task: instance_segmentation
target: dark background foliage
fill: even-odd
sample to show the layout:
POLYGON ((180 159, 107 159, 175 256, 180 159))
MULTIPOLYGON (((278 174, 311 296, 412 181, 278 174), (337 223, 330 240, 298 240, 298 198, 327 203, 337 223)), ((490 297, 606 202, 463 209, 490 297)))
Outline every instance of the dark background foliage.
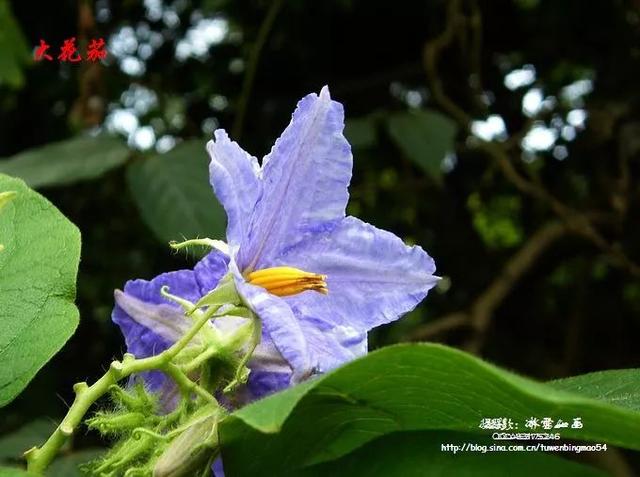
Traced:
MULTIPOLYGON (((333 98, 344 103, 355 160, 349 212, 423 247, 434 257, 443 280, 419 308, 400 321, 371 333, 372 348, 399 341, 435 340, 470 350, 500 365, 543 380, 603 369, 637 367, 640 360, 640 260, 638 219, 640 133, 638 68, 640 63, 640 3, 636 1, 520 0, 476 1, 287 0, 263 1, 111 1, 0 2, 10 6, 20 31, 0 45, 0 156, 5 157, 86 132, 109 131, 131 147, 125 163, 93 179, 44 184, 39 190, 81 229, 84 243, 77 291, 82 323, 74 336, 18 399, 0 413, 0 431, 9 431, 37 417, 58 417, 64 412, 74 381, 95 379, 125 345, 110 319, 113 290, 132 277, 150 278, 160 272, 191 266, 195 257, 170 252, 163 237, 180 238, 165 219, 172 202, 160 203, 150 190, 132 194, 130 185, 148 182, 134 172, 180 141, 208 138, 216 127, 223 127, 251 153, 261 158, 285 126, 298 98, 329 84, 333 98), (104 64, 68 64, 55 59, 62 41, 75 36, 83 53, 88 39, 104 37, 110 54, 104 64), (54 62, 32 62, 32 51, 42 38, 51 45, 54 62), (157 203, 160 216, 148 212, 157 203)), ((201 233, 222 231, 215 203, 193 203, 194 207, 211 210, 201 233)), ((96 441, 94 435, 76 437, 80 448, 96 441)), ((4 11, 5 33, 11 17, 4 11)))

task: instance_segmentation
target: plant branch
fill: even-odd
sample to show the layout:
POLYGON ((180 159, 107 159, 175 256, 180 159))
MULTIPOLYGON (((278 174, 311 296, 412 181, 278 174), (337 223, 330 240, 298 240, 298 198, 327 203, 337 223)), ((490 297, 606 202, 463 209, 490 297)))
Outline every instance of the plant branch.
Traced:
POLYGON ((439 36, 426 43, 423 50, 423 61, 430 90, 435 102, 446 112, 458 122, 465 130, 469 129, 472 118, 461 108, 447 96, 437 73, 437 64, 441 51, 450 45, 454 38, 456 31, 460 25, 463 25, 463 18, 460 12, 460 0, 451 0, 448 4, 445 29, 439 36))
POLYGON ((622 250, 612 245, 600 234, 587 214, 579 212, 564 204, 550 193, 540 184, 532 182, 524 178, 516 169, 504 149, 498 143, 482 141, 478 147, 492 158, 503 173, 504 177, 523 193, 543 202, 574 231, 584 237, 613 259, 614 264, 626 270, 636 277, 640 276, 640 267, 626 256, 622 250))
POLYGON ((259 29, 256 41, 251 51, 238 103, 237 110, 232 130, 234 140, 239 141, 243 131, 246 114, 254 82, 261 53, 281 7, 285 0, 273 0, 265 17, 259 29))
MULTIPOLYGON (((629 259, 621 249, 609 243, 594 226, 585 213, 577 211, 563 203, 552 194, 540 183, 529 180, 520 174, 509 157, 508 149, 513 143, 504 144, 484 141, 476 138, 477 148, 492 158, 505 178, 521 192, 547 205, 570 228, 590 241, 612 259, 613 264, 626 270, 634 276, 640 277, 640 266, 629 259)), ((438 75, 437 64, 441 52, 451 44, 458 29, 466 26, 461 11, 461 0, 452 0, 448 4, 445 30, 437 37, 425 43, 423 51, 423 61, 428 83, 435 103, 445 112, 453 118, 465 133, 469 133, 472 120, 471 116, 446 95, 438 75)), ((480 15, 478 10, 472 16, 480 15)))
POLYGON ((539 257, 556 241, 562 237, 570 230, 563 222, 553 221, 541 226, 506 263, 500 273, 474 301, 468 309, 450 314, 415 329, 411 337, 414 340, 424 340, 452 329, 468 326, 474 330, 474 337, 469 345, 470 350, 477 352, 480 348, 490 324, 490 320, 495 310, 515 286, 520 279, 536 262, 539 257))
POLYGON ((469 5, 470 12, 467 21, 470 32, 470 38, 467 47, 469 51, 469 66, 470 70, 469 83, 474 103, 480 111, 487 112, 488 106, 482 98, 484 93, 482 83, 482 49, 483 41, 482 14, 477 0, 470 0, 469 5))
POLYGON ((465 311, 460 311, 445 315, 425 323, 414 329, 410 337, 411 340, 416 341, 424 341, 428 340, 452 330, 471 326, 469 314, 465 311))
POLYGON ((216 400, 212 394, 192 380, 177 366, 170 362, 167 363, 160 369, 173 379, 179 388, 184 397, 189 398, 194 393, 205 400, 213 404, 217 404, 216 400))
POLYGON ((482 347, 494 313, 497 308, 511 291, 526 272, 532 268, 542 254, 555 242, 567 234, 568 230, 567 224, 557 221, 552 221, 539 228, 507 262, 500 273, 472 304, 469 311, 470 323, 474 330, 474 334, 467 346, 470 352, 478 353, 482 347))
POLYGON ((109 391, 110 387, 132 374, 155 369, 162 370, 174 379, 181 390, 189 395, 193 392, 210 402, 217 403, 212 395, 192 381, 176 366, 171 361, 191 340, 206 323, 214 317, 219 307, 211 307, 204 312, 201 312, 191 329, 169 348, 161 353, 147 358, 139 359, 130 354, 125 354, 122 361, 113 361, 104 375, 92 385, 88 386, 84 381, 74 385, 75 399, 63 420, 46 442, 40 448, 34 447, 25 453, 29 471, 42 474, 55 457, 62 446, 80 424, 86 413, 92 404, 109 391))

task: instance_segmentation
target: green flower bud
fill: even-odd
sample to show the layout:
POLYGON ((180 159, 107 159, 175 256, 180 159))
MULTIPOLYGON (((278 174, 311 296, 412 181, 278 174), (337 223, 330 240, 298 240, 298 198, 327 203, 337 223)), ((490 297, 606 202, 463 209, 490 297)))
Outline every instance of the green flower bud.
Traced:
POLYGON ((139 412, 148 415, 155 414, 157 410, 157 398, 146 391, 142 382, 137 382, 136 384, 127 390, 115 385, 110 388, 110 396, 112 401, 120 408, 124 408, 133 412, 139 412))
POLYGON ((98 431, 104 435, 118 435, 144 425, 149 419, 144 414, 137 412, 126 412, 122 413, 98 413, 93 417, 86 421, 87 426, 98 431))
POLYGON ((210 466, 218 451, 218 443, 217 428, 221 414, 219 409, 213 409, 209 408, 205 414, 199 413, 192 418, 191 422, 185 430, 169 444, 157 461, 153 469, 153 477, 190 477, 198 475, 210 466))
POLYGON ((143 434, 135 437, 131 437, 122 441, 101 459, 91 466, 91 475, 122 475, 121 471, 132 467, 134 463, 144 462, 158 450, 158 440, 150 435, 143 434))

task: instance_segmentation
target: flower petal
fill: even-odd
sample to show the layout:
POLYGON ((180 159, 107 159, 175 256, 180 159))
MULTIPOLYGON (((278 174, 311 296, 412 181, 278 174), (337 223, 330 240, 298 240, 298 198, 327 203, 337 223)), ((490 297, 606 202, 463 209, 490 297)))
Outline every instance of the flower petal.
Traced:
POLYGON ((224 130, 215 130, 214 135, 214 140, 208 142, 207 150, 211 158, 210 167, 210 180, 217 198, 223 206, 227 215, 227 241, 233 245, 238 245, 244 242, 248 235, 250 215, 260 195, 261 183, 258 177, 259 171, 259 166, 256 158, 249 155, 236 143, 231 141, 224 130))
POLYGON ((280 298, 266 292, 263 288, 251 285, 245 282, 243 278, 238 274, 235 278, 237 290, 239 294, 245 302, 260 319, 263 327, 263 341, 270 339, 276 348, 293 369, 293 381, 302 380, 312 372, 306 340, 303 331, 288 305, 280 298))
POLYGON ((348 196, 348 187, 352 170, 352 157, 350 147, 342 133, 344 126, 344 112, 341 104, 331 100, 328 89, 324 87, 319 96, 311 93, 300 101, 290 123, 264 160, 262 171, 263 190, 261 198, 257 203, 251 219, 249 238, 240 249, 239 263, 241 270, 263 268, 285 249, 300 240, 308 233, 326 228, 329 223, 344 218, 348 196))
MULTIPOLYGON (((258 393, 254 397, 260 397, 279 390, 281 386, 269 387, 273 382, 268 377, 277 378, 279 383, 287 375, 293 383, 298 382, 317 372, 325 372, 366 353, 367 347, 366 332, 345 326, 337 326, 320 318, 302 315, 296 307, 292 308, 281 298, 270 294, 260 287, 251 285, 237 278, 236 283, 239 293, 245 301, 260 318, 263 326, 263 336, 261 344, 256 350, 249 365, 253 373, 261 377, 254 387, 249 387, 249 394, 258 393), (291 367, 282 362, 282 357, 291 367)), ((303 294, 310 294, 315 292, 304 292, 303 294)))
MULTIPOLYGON (((112 319, 120 328, 124 336, 127 347, 127 351, 140 358, 154 355, 163 351, 169 347, 171 343, 136 321, 121 307, 117 303, 112 313, 112 319)), ((161 372, 157 371, 150 371, 152 372, 142 373, 142 378, 150 391, 159 393, 161 402, 165 404, 171 399, 170 396, 174 395, 174 386, 172 381, 161 372)))
POLYGON ((291 372, 276 372, 257 370, 251 370, 244 394, 241 398, 244 403, 248 403, 286 388, 290 385, 292 376, 291 372))
MULTIPOLYGON (((200 292, 193 271, 182 270, 159 275, 151 281, 141 280, 134 280, 127 282, 123 292, 116 291, 116 303, 111 318, 120 328, 124 336, 128 351, 139 358, 155 355, 165 350, 173 343, 176 335, 184 324, 178 324, 180 319, 185 319, 178 306, 161 296, 160 289, 167 285, 172 293, 191 301, 198 300, 200 292), (177 320, 175 324, 170 324, 173 319, 177 320)), ((176 387, 172 380, 158 370, 140 374, 149 390, 158 393, 162 407, 167 411, 173 407, 177 394, 176 387)))
POLYGON ((366 354, 367 350, 367 333, 347 326, 335 326, 322 319, 305 316, 297 316, 306 339, 314 372, 324 373, 366 354))
POLYGON ((198 300, 200 292, 193 272, 188 270, 180 271, 162 274, 150 281, 142 280, 133 280, 126 283, 124 293, 116 291, 116 305, 113 312, 112 319, 121 329, 125 338, 128 351, 138 357, 146 357, 159 353, 172 344, 168 329, 164 335, 153 330, 161 325, 160 321, 154 325, 154 312, 159 319, 161 311, 151 308, 147 309, 149 313, 146 317, 142 305, 163 305, 165 316, 172 309, 182 316, 179 307, 162 296, 159 290, 164 286, 168 286, 171 293, 192 301, 198 300), (125 300, 123 296, 131 297, 125 300), (123 308, 122 304, 128 305, 123 308))
POLYGON ((229 257, 218 250, 214 249, 198 262, 194 268, 195 279, 197 283, 199 291, 198 299, 213 290, 228 271, 229 257))
POLYGON ((436 268, 431 257, 419 246, 408 247, 396 236, 352 217, 347 217, 332 229, 300 243, 278 258, 277 262, 313 272, 327 275, 328 295, 307 292, 284 298, 299 315, 325 320, 336 326, 341 326, 363 331, 395 320, 418 305, 439 279, 433 275, 436 268))
POLYGON ((213 477, 225 477, 225 476, 222 459, 221 457, 218 457, 211 466, 212 473, 213 477))
MULTIPOLYGON (((193 325, 192 321, 187 319, 182 310, 167 304, 154 304, 143 301, 130 294, 117 290, 114 294, 116 303, 126 316, 137 324, 142 326, 145 330, 137 335, 130 334, 126 335, 128 351, 136 356, 134 350, 141 348, 144 337, 151 337, 156 341, 170 344, 180 339, 189 329, 193 325)), ((147 350, 144 350, 141 354, 147 354, 147 350)), ((152 350, 152 354, 158 354, 152 350)), ((119 320, 123 316, 118 316, 119 320)))
MULTIPOLYGON (((275 346, 267 330, 263 329, 261 341, 254 351, 248 365, 251 370, 250 378, 245 391, 246 396, 241 397, 240 401, 247 403, 258 398, 277 391, 283 388, 282 382, 286 380, 287 386, 291 380, 292 372, 291 367, 275 346)), ((195 266, 196 279, 199 283, 203 294, 207 293, 211 285, 215 286, 220 278, 229 270, 229 257, 214 250, 195 266)), ((214 326, 224 333, 231 333, 246 321, 229 315, 215 320, 214 326)), ((241 277, 234 262, 231 269, 236 271, 236 277, 241 277)), ((236 250, 232 249, 232 255, 235 255, 236 250)))

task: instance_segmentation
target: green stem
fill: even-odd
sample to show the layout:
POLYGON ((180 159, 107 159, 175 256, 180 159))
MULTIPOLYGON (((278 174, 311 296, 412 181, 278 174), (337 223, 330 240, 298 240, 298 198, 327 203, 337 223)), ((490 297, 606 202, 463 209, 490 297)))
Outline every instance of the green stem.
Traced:
POLYGON ((100 379, 90 386, 83 382, 75 384, 73 388, 76 395, 74 401, 63 420, 42 447, 33 447, 24 454, 27 461, 28 471, 42 474, 64 444, 81 422, 91 405, 108 391, 110 387, 122 379, 136 373, 157 369, 167 372, 176 382, 181 389, 189 393, 194 392, 212 403, 216 402, 212 395, 192 381, 176 366, 171 361, 193 338, 208 321, 215 316, 219 306, 211 306, 205 312, 201 312, 191 329, 169 348, 157 355, 137 360, 133 355, 127 353, 121 362, 117 361, 112 362, 109 369, 100 379))
POLYGON ((242 382, 242 375, 246 365, 260 342, 262 331, 261 323, 257 316, 253 315, 251 323, 252 323, 252 335, 249 347, 248 347, 247 351, 238 364, 236 370, 233 380, 226 386, 223 392, 228 393, 232 391, 237 386, 242 382))
POLYGON ((180 368, 186 373, 189 373, 197 369, 203 364, 207 361, 215 356, 219 353, 218 349, 212 347, 201 353, 192 360, 180 368))
POLYGON ((183 395, 188 398, 194 393, 206 401, 217 405, 218 403, 214 396, 189 378, 179 367, 172 363, 167 363, 161 370, 167 374, 175 381, 183 395))

